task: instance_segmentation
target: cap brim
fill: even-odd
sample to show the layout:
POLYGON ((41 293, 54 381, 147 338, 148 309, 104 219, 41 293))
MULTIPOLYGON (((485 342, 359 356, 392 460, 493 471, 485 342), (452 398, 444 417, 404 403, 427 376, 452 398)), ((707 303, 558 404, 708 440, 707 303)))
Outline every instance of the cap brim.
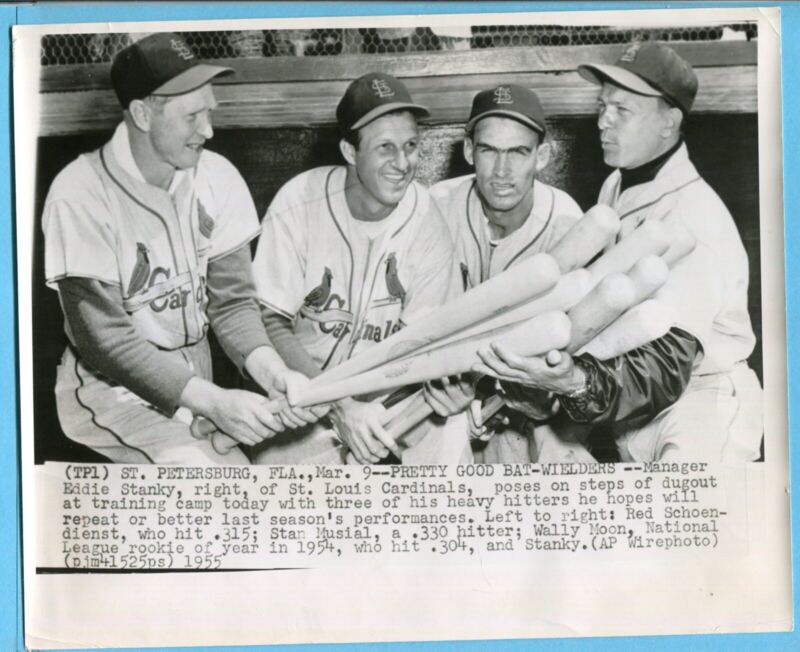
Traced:
POLYGON ((203 86, 217 76, 232 74, 234 70, 230 68, 205 64, 198 64, 171 79, 153 91, 152 95, 165 96, 173 96, 180 95, 191 92, 203 86))
POLYGON ((577 71, 581 77, 594 84, 599 85, 608 81, 623 88, 638 94, 648 96, 663 96, 663 93, 639 76, 625 69, 615 65, 591 64, 579 65, 577 71))
POLYGON ((469 133, 477 122, 484 118, 495 115, 510 118, 522 123, 541 134, 545 135, 545 127, 533 120, 529 117, 519 112, 509 110, 497 109, 493 109, 479 114, 468 121, 465 126, 466 133, 469 133))
POLYGON ((430 117, 430 111, 424 106, 417 104, 401 102, 384 104, 373 109, 364 115, 355 123, 349 128, 352 130, 358 129, 373 121, 381 116, 391 112, 406 110, 419 114, 422 117, 430 117))

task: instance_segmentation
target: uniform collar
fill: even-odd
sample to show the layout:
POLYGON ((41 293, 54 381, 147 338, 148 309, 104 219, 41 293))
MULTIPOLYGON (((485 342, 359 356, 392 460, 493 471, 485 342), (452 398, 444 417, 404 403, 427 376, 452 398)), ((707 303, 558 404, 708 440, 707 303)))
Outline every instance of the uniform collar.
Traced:
POLYGON ((683 138, 680 138, 672 147, 657 157, 636 168, 628 169, 620 169, 620 191, 623 192, 628 188, 652 181, 657 175, 661 169, 683 144, 683 138))
MULTIPOLYGON (((134 159, 130 145, 129 132, 128 128, 125 122, 121 122, 117 127, 111 139, 111 146, 113 155, 120 167, 129 175, 136 180, 151 186, 145 179, 134 159)), ((176 169, 168 189, 169 194, 174 194, 188 172, 176 169)))
POLYGON ((699 174, 689 158, 687 147, 684 142, 664 164, 652 180, 629 188, 624 191, 620 191, 621 170, 616 170, 609 178, 605 186, 608 190, 603 192, 603 202, 614 206, 621 218, 638 211, 659 201, 665 196, 671 194, 683 187, 700 179, 699 174))

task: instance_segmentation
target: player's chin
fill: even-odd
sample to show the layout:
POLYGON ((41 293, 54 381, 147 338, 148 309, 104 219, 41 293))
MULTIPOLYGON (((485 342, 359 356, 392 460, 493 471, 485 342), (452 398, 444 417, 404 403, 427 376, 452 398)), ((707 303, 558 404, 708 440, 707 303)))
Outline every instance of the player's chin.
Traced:
POLYGON ((190 168, 196 166, 203 151, 203 146, 185 146, 179 158, 179 165, 175 166, 181 169, 190 168))
POLYGON ((396 204, 403 198, 411 181, 410 175, 401 182, 394 183, 390 182, 385 182, 381 184, 380 192, 383 203, 390 204, 396 204))

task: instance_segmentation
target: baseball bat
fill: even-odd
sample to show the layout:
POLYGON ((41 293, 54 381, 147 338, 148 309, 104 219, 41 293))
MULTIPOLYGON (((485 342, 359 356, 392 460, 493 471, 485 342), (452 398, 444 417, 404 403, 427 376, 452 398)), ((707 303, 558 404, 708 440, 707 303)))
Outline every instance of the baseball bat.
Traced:
POLYGON ((557 262, 562 274, 576 269, 585 267, 591 259, 613 240, 620 228, 620 219, 614 210, 606 205, 598 204, 588 210, 556 244, 548 252, 557 262))
MULTIPOLYGON (((200 439, 210 437, 213 448, 218 453, 224 455, 239 445, 239 441, 221 430, 210 420, 198 415, 194 417, 189 429, 193 437, 200 439)), ((422 391, 418 390, 390 407, 386 411, 383 418, 383 425, 388 426, 400 419, 405 418, 409 411, 418 408, 420 402, 426 405, 422 391)), ((274 402, 276 407, 281 408, 282 398, 274 402)), ((398 431, 398 436, 406 430, 398 431)))
POLYGON ((598 281, 614 272, 625 273, 640 259, 648 255, 662 255, 669 247, 670 241, 666 226, 655 220, 650 220, 641 224, 588 267, 589 270, 598 281))
POLYGON ((419 348, 408 356, 404 356, 399 359, 438 349, 456 343, 474 339, 483 333, 519 323, 541 314, 553 311, 568 311, 586 296, 595 283, 591 274, 585 269, 577 269, 562 275, 553 289, 543 295, 516 307, 502 314, 459 331, 448 336, 419 348))
POLYGON ((469 371, 477 360, 477 349, 495 342, 505 345, 521 355, 535 355, 562 348, 568 343, 570 328, 569 318, 563 312, 553 311, 512 326, 488 332, 474 338, 379 366, 369 371, 325 385, 304 387, 296 397, 289 397, 293 405, 307 406, 335 401, 347 396, 355 396, 386 390, 405 385, 450 376, 469 371))
POLYGON ((418 320, 381 342, 377 343, 356 356, 324 372, 312 381, 312 385, 322 385, 363 372, 413 352, 421 347, 483 320, 487 320, 548 291, 556 284, 560 275, 557 262, 546 254, 537 254, 502 273, 471 289, 448 303, 421 316, 418 320))
POLYGON ((666 334, 669 330, 672 324, 669 312, 663 304, 654 299, 649 299, 630 309, 605 329, 596 337, 580 350, 579 353, 588 353, 600 360, 608 360, 638 348, 666 334))
MULTIPOLYGON (((650 299, 635 306, 623 314, 581 349, 577 353, 588 353, 599 360, 609 360, 638 348, 666 334, 671 326, 671 320, 665 306, 656 300, 650 299)), ((485 401, 480 414, 483 424, 503 406, 503 399, 498 395, 494 395, 485 401)), ((559 362, 554 358, 554 366, 559 362)), ((553 363, 548 359, 548 365, 553 363)))
POLYGON ((568 353, 574 353, 593 339, 600 332, 633 305, 635 290, 633 281, 625 274, 613 273, 603 278, 600 282, 591 292, 568 312, 571 323, 571 334, 570 341, 566 348, 568 353))
POLYGON ((651 255, 642 258, 626 273, 633 283, 635 294, 631 305, 637 305, 654 294, 666 282, 669 272, 668 266, 663 257, 651 255))

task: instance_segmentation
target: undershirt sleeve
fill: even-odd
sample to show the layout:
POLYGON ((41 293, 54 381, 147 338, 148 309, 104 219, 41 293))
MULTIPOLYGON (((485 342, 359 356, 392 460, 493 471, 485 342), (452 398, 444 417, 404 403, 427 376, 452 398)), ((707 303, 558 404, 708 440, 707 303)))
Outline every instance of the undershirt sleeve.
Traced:
POLYGON ((137 333, 129 316, 122 306, 122 299, 119 287, 96 280, 78 277, 67 277, 57 283, 63 310, 78 354, 87 365, 113 381, 120 384, 169 415, 173 414, 179 406, 180 397, 186 385, 194 374, 187 365, 160 350, 137 333))
POLYGON ((587 393, 574 398, 558 396, 561 406, 572 420, 580 423, 597 424, 625 423, 635 427, 645 424, 676 401, 688 385, 696 356, 701 350, 698 340, 687 332, 673 327, 667 334, 640 348, 608 361, 601 361, 588 354, 576 356, 575 363, 582 368, 587 377, 587 393))
POLYGON ((214 332, 224 351, 241 371, 246 359, 253 350, 262 346, 269 346, 270 342, 262 324, 252 276, 249 245, 245 244, 234 251, 216 260, 209 262, 207 276, 209 302, 207 312, 214 332))
POLYGON ((322 373, 322 369, 314 360, 305 349, 297 336, 293 332, 291 320, 262 304, 261 309, 262 319, 271 344, 284 362, 291 369, 299 372, 310 378, 314 378, 322 373))

